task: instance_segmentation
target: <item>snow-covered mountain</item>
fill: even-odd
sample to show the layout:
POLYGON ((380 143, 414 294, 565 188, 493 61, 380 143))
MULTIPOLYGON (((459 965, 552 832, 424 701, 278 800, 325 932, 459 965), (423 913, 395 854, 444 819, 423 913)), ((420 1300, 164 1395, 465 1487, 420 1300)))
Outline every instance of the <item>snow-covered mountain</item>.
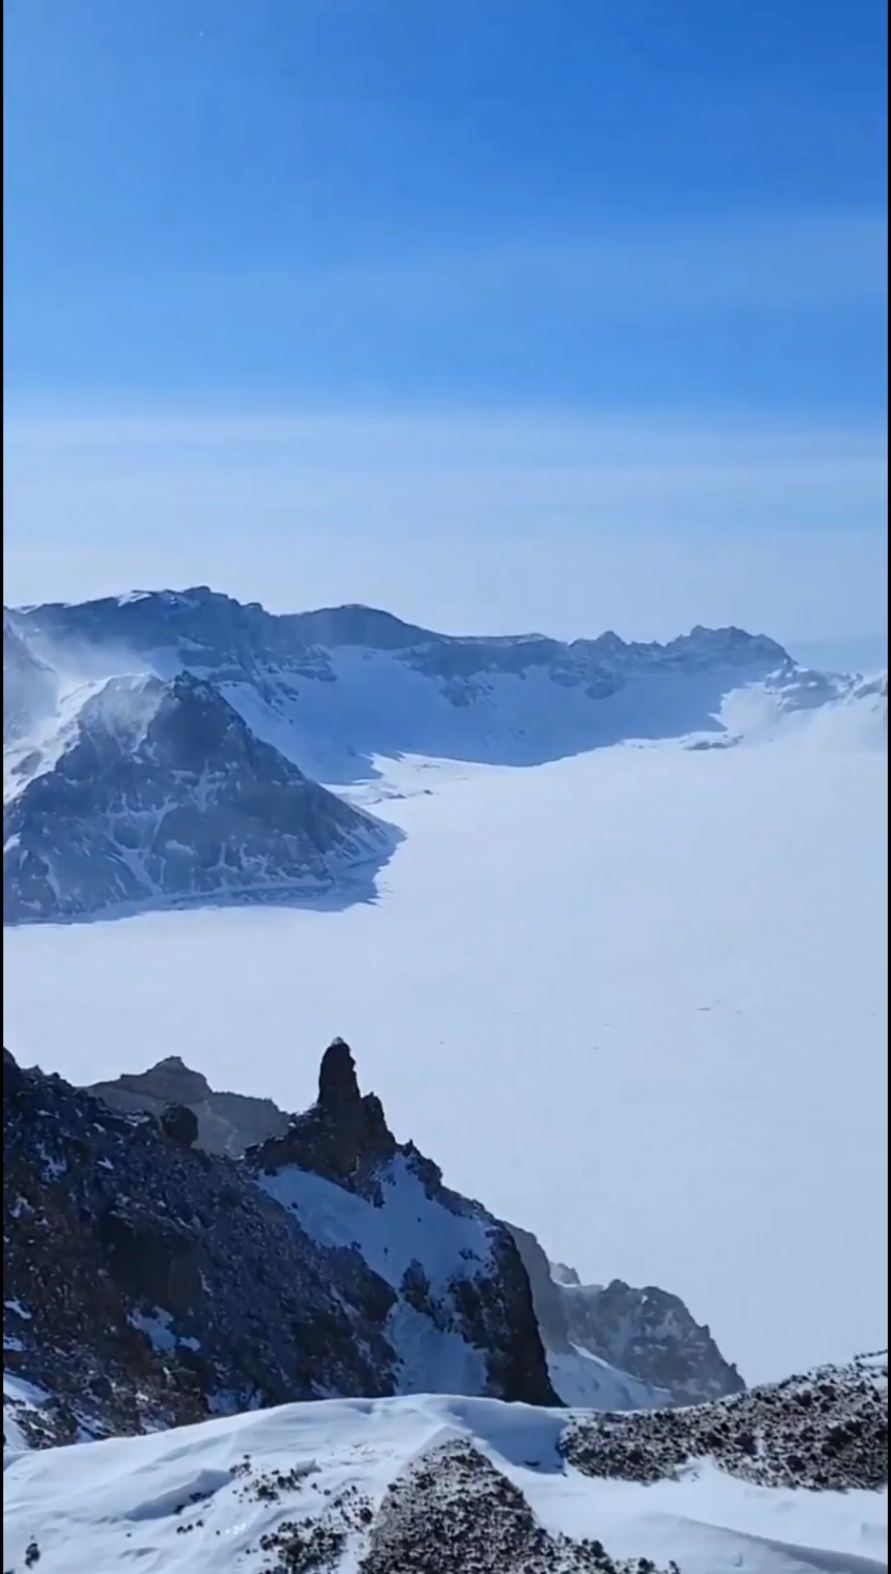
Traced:
POLYGON ((777 642, 736 629, 697 629, 665 645, 627 643, 611 632, 567 644, 538 635, 481 638, 451 637, 410 625, 385 612, 359 606, 277 616, 199 586, 183 592, 141 592, 79 605, 47 605, 9 614, 11 630, 43 660, 69 671, 93 676, 143 669, 167 679, 185 668, 219 687, 259 736, 273 743, 313 777, 341 786, 380 775, 380 760, 407 754, 505 764, 533 764, 633 737, 662 738, 704 731, 723 732, 717 717, 726 694, 749 682, 775 678, 788 684, 795 665, 777 642))
POLYGON ((4 677, 6 708, 4 866, 7 922, 79 917, 184 902, 297 897, 337 890, 345 901, 370 893, 375 868, 389 856, 397 837, 323 793, 305 777, 348 790, 384 779, 403 756, 527 766, 623 741, 685 738, 691 747, 727 746, 750 736, 768 738, 800 718, 843 709, 842 725, 884 733, 887 691, 800 670, 776 641, 740 630, 699 628, 664 645, 627 643, 613 633, 567 644, 540 636, 457 638, 433 633, 371 608, 349 607, 278 616, 199 586, 183 592, 140 592, 77 605, 53 604, 4 613, 4 677))
POLYGON ((243 897, 269 898, 325 891, 351 871, 379 867, 397 843, 399 834, 307 779, 292 762, 254 736, 241 717, 212 685, 183 671, 166 683, 155 677, 111 678, 90 690, 41 751, 19 748, 11 770, 16 783, 4 812, 4 912, 8 922, 74 918, 119 909, 243 897))
POLYGON ((635 1574, 828 1574, 883 1574, 887 1556, 887 1367, 862 1363, 822 1371, 696 1409, 606 1417, 476 1399, 430 1397, 310 1403, 241 1415, 153 1435, 6 1456, 4 1567, 19 1574, 36 1567, 51 1574, 101 1574, 129 1566, 204 1574, 280 1574, 300 1570, 323 1574, 635 1574))

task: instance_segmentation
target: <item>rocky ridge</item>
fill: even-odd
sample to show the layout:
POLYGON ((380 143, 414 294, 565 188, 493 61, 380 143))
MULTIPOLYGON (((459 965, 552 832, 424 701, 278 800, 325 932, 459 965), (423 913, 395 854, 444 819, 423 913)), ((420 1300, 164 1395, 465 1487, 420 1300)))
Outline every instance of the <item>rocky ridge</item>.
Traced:
MULTIPOLYGON (((511 1224, 510 1230, 527 1273, 553 1388, 566 1403, 621 1409, 694 1402, 742 1390, 745 1386, 734 1366, 724 1360, 707 1327, 699 1327, 680 1299, 656 1288, 636 1289, 614 1281, 606 1287, 581 1286, 574 1271, 553 1267, 534 1235, 511 1224)), ((171 1057, 142 1073, 91 1086, 90 1091, 116 1108, 160 1114, 169 1102, 187 1105, 197 1117, 199 1146, 238 1158, 251 1145, 270 1140, 264 1152, 278 1163, 291 1163, 381 1202, 380 1166, 394 1159, 398 1150, 375 1097, 360 1098, 350 1063, 329 1058, 318 1105, 305 1115, 288 1117, 270 1101, 211 1091, 204 1077, 186 1068, 178 1057, 171 1057), (325 1117, 329 1106, 337 1113, 332 1121, 325 1117)), ((403 1150, 443 1196, 439 1171, 408 1145, 403 1150)))
POLYGON ((12 1420, 33 1444, 136 1432, 245 1408, 338 1394, 384 1395, 438 1386, 543 1404, 554 1400, 525 1273, 509 1232, 482 1208, 444 1189, 435 1166, 390 1136, 377 1100, 359 1095, 348 1047, 338 1043, 324 1056, 319 1104, 294 1124, 293 1134, 262 1145, 238 1162, 193 1148, 199 1121, 186 1105, 169 1105, 161 1116, 119 1113, 58 1078, 22 1069, 4 1053, 6 1368, 10 1378, 12 1420), (324 1170, 341 1165, 341 1183, 305 1167, 317 1158, 324 1170))
POLYGON ((677 1474, 694 1461, 709 1459, 729 1474, 766 1487, 806 1487, 812 1490, 882 1490, 888 1482, 888 1380, 887 1351, 878 1355, 858 1358, 843 1366, 829 1366, 705 1405, 681 1409, 593 1418, 574 1416, 560 1439, 560 1451, 572 1466, 586 1475, 652 1483, 677 1474))

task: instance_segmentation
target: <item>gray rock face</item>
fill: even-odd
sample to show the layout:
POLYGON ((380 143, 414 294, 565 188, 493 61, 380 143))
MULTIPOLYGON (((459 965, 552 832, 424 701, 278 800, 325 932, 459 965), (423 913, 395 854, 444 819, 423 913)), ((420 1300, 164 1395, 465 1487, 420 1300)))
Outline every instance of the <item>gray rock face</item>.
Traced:
MULTIPOLYGON (((389 1134, 378 1100, 360 1095, 349 1050, 338 1043, 324 1060, 320 1103, 295 1122, 287 1136, 273 1139, 238 1162, 193 1150, 199 1122, 189 1106, 165 1104, 160 1115, 116 1113, 89 1093, 4 1058, 6 1365, 13 1374, 45 1391, 49 1399, 26 1421, 38 1444, 90 1435, 133 1432, 296 1399, 448 1389, 534 1403, 555 1402, 524 1270, 510 1235, 482 1207, 446 1190, 435 1166, 389 1134), (409 1252, 405 1230, 417 1221, 409 1252)), ((179 1062, 166 1062, 145 1098, 202 1083, 179 1062)))
POLYGON ((292 762, 258 739, 215 688, 183 672, 172 681, 112 679, 83 705, 54 765, 31 778, 4 809, 4 895, 6 922, 72 919, 108 911, 194 901, 287 897, 330 890, 349 870, 380 866, 397 844, 398 834, 307 779, 292 762))
POLYGON ((563 1265, 551 1265, 534 1235, 511 1226, 530 1280, 533 1298, 546 1349, 559 1356, 575 1350, 584 1350, 684 1405, 744 1391, 745 1385, 737 1369, 723 1358, 707 1326, 698 1325, 680 1298, 654 1287, 635 1289, 616 1279, 606 1286, 582 1286, 575 1271, 563 1265))
POLYGON ((130 1113, 147 1112, 160 1118, 167 1106, 174 1104, 187 1107, 197 1118, 197 1143, 208 1153, 238 1158, 251 1146, 282 1134, 288 1129, 289 1119, 271 1100, 212 1090, 204 1076, 187 1068, 179 1056, 169 1056, 143 1073, 122 1075, 117 1080, 92 1085, 88 1090, 111 1108, 130 1113))
POLYGON ((732 627, 714 630, 700 626, 664 645, 625 641, 613 632, 566 643, 537 634, 494 636, 448 636, 405 622, 384 611, 356 604, 277 616, 201 586, 181 591, 142 592, 80 604, 47 604, 16 614, 32 636, 50 643, 82 642, 95 648, 115 644, 136 654, 169 647, 188 657, 182 664, 223 681, 236 674, 256 673, 264 663, 274 662, 311 677, 325 673, 327 651, 350 648, 401 653, 413 666, 442 677, 465 677, 494 672, 515 672, 555 663, 579 682, 660 665, 703 669, 717 664, 773 670, 793 663, 776 641, 732 627))
POLYGON ((195 1146, 198 1138, 198 1122, 194 1111, 186 1105, 178 1104, 169 1104, 164 1110, 160 1118, 160 1128, 164 1136, 178 1146, 188 1150, 195 1146))
POLYGON ((656 1287, 635 1288, 615 1279, 605 1287, 564 1284, 560 1289, 570 1338, 612 1363, 654 1385, 668 1390, 680 1405, 740 1392, 746 1387, 736 1367, 724 1360, 707 1325, 698 1325, 680 1298, 656 1287))

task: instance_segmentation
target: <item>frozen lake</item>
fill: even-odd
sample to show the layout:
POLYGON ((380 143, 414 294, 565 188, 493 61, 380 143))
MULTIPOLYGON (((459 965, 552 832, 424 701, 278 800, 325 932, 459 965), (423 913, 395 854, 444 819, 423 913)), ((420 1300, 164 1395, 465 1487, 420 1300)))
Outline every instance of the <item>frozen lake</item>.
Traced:
POLYGON ((289 1109, 311 1102, 320 1050, 337 1033, 353 1044, 362 1085, 381 1094, 392 1128, 438 1161, 448 1182, 537 1233, 548 1251, 592 1279, 655 1283, 681 1294, 751 1381, 885 1342, 885 755, 877 750, 819 751, 791 743, 697 753, 674 746, 612 748, 536 769, 402 769, 411 794, 380 806, 408 835, 380 880, 378 901, 331 911, 275 907, 175 912, 73 926, 6 930, 5 1041, 18 1057, 81 1082, 136 1069, 175 1051, 219 1087, 272 1096, 289 1109))

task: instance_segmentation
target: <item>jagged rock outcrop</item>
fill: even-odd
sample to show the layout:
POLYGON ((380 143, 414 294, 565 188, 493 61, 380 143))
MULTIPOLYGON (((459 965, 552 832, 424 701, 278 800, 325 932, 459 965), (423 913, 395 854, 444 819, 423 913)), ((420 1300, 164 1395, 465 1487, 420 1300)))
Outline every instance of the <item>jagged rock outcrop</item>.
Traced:
POLYGON ((188 1068, 179 1056, 172 1054, 142 1073, 124 1074, 114 1080, 93 1084, 87 1089, 110 1107, 127 1112, 149 1112, 160 1118, 170 1104, 186 1107, 194 1113, 198 1127, 197 1143, 205 1152, 239 1158, 248 1147, 282 1134, 288 1129, 289 1117, 271 1100, 212 1089, 203 1075, 188 1068))
MULTIPOLYGON (((444 1192, 438 1169, 409 1144, 400 1149, 388 1127, 378 1098, 361 1094, 350 1049, 342 1040, 335 1040, 322 1057, 317 1104, 301 1115, 288 1117, 270 1101, 211 1091, 205 1078, 172 1055, 142 1074, 125 1074, 113 1082, 93 1085, 91 1090, 117 1109, 150 1112, 160 1119, 169 1102, 191 1107, 198 1119, 198 1144, 206 1150, 238 1157, 264 1142, 263 1163, 273 1170, 294 1165, 379 1204, 385 1199, 380 1180, 399 1152, 410 1156, 416 1174, 425 1177, 434 1195, 444 1192)), ((651 1313, 663 1291, 627 1291, 625 1339, 621 1361, 607 1351, 617 1343, 607 1315, 598 1322, 594 1311, 605 1292, 599 1287, 581 1287, 573 1270, 552 1265, 534 1235, 511 1224, 510 1229, 526 1271, 553 1388, 563 1402, 605 1409, 647 1408, 676 1402, 685 1403, 739 1390, 743 1385, 735 1369, 724 1361, 708 1331, 700 1328, 676 1298, 665 1297, 679 1321, 667 1348, 664 1331, 655 1326, 651 1313)), ((425 1276, 414 1268, 408 1271, 407 1293, 422 1305, 427 1294, 425 1276)), ((616 1294, 612 1286, 604 1304, 608 1314, 616 1294)))
POLYGON ((570 1391, 573 1381, 590 1380, 590 1370, 583 1365, 580 1374, 569 1361, 593 1357, 635 1380, 652 1396, 648 1401, 638 1393, 624 1408, 644 1408, 651 1404, 689 1404, 740 1392, 746 1387, 736 1368, 723 1358, 707 1326, 698 1325, 680 1298, 653 1286, 638 1290, 616 1279, 606 1286, 583 1286, 575 1270, 550 1263, 535 1235, 512 1225, 511 1229, 527 1271, 553 1380, 567 1402, 574 1402, 570 1391))
POLYGON ((191 1149, 196 1144, 198 1136, 198 1122, 194 1111, 184 1104, 170 1104, 164 1110, 160 1118, 161 1131, 168 1140, 185 1149, 191 1149))
POLYGON ((483 1357, 478 1377, 479 1391, 520 1393, 533 1403, 552 1403, 557 1397, 550 1381, 527 1276, 510 1231, 481 1206, 444 1187, 439 1169, 410 1143, 400 1145, 389 1130, 379 1098, 360 1093, 351 1050, 338 1038, 327 1049, 321 1063, 318 1100, 310 1110, 293 1118, 286 1134, 249 1151, 246 1162, 255 1171, 260 1185, 296 1214, 307 1229, 328 1245, 355 1240, 364 1256, 400 1296, 393 1336, 405 1371, 416 1370, 411 1387, 424 1385, 416 1366, 419 1336, 428 1350, 426 1383, 445 1392, 457 1374, 461 1391, 469 1391, 468 1355, 483 1357))
POLYGON ((380 1201, 382 1168, 398 1154, 398 1145, 388 1127, 380 1100, 373 1094, 361 1095, 350 1046, 338 1037, 326 1049, 320 1065, 318 1100, 307 1112, 292 1117, 285 1135, 268 1141, 254 1159, 267 1173, 293 1165, 380 1201))
MULTIPOLYGON (((146 1429, 299 1398, 435 1390, 485 1394, 534 1403, 554 1402, 523 1264, 508 1232, 481 1207, 443 1188, 437 1169, 389 1134, 378 1101, 360 1095, 348 1049, 338 1043, 324 1058, 320 1103, 292 1126, 293 1145, 277 1137, 238 1162, 193 1148, 199 1122, 189 1106, 166 1103, 160 1114, 115 1112, 91 1094, 4 1057, 6 1365, 16 1383, 18 1423, 31 1441, 41 1443, 146 1429), (331 1158, 346 1173, 330 1180, 331 1158), (316 1154, 322 1169, 304 1168, 316 1154)), ((181 1063, 167 1069, 182 1088, 181 1063)))

